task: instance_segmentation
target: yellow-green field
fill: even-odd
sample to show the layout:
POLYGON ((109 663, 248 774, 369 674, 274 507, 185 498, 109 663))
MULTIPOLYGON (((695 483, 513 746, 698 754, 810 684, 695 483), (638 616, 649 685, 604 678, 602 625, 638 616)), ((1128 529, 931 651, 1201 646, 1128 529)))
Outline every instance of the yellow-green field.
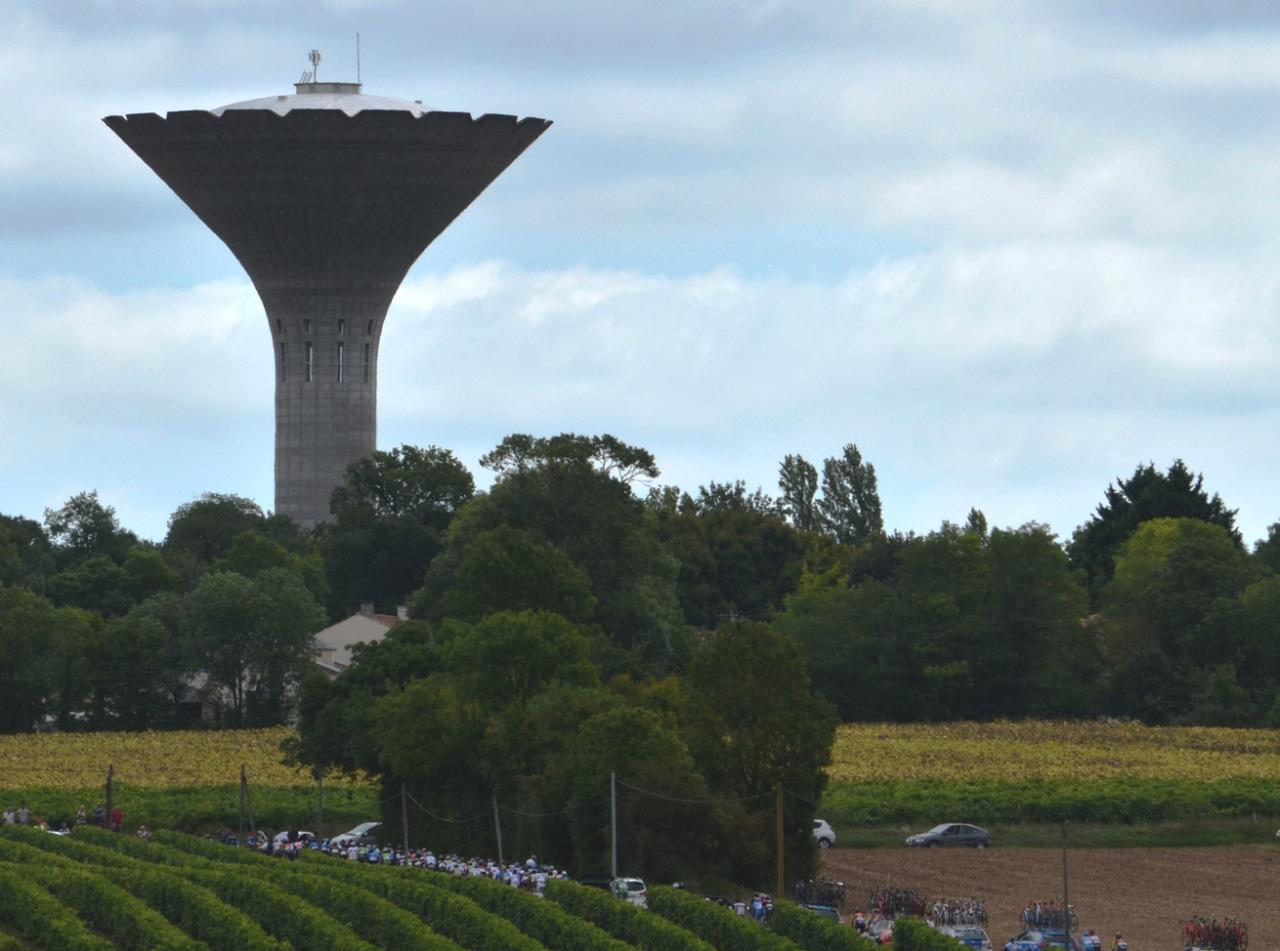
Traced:
POLYGON ((1218 780, 1236 778, 1280 780, 1280 730, 1191 727, 1150 727, 1133 723, 1064 722, 1020 722, 921 724, 852 724, 839 727, 829 776, 836 783, 874 782, 1019 780, 1218 780))

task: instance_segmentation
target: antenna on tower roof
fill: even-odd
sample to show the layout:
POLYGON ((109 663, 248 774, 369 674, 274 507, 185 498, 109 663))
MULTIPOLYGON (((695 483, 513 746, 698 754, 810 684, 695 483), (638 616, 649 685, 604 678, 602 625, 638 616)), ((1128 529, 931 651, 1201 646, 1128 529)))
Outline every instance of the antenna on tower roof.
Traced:
POLYGON ((309 50, 308 58, 313 68, 312 73, 313 81, 318 81, 318 66, 321 60, 321 55, 320 51, 316 49, 309 50))

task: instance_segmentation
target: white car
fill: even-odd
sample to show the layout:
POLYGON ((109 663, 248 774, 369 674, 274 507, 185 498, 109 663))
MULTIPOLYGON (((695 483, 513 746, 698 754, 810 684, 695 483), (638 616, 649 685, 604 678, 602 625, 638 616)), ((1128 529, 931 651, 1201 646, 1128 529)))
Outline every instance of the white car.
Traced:
MULTIPOLYGON (((286 830, 278 833, 273 837, 272 842, 273 847, 276 851, 282 848, 290 841, 290 831, 286 830)), ((309 843, 314 837, 314 833, 307 831, 298 831, 296 841, 303 843, 309 843)))
POLYGON ((330 841, 330 847, 336 846, 342 848, 347 848, 353 845, 372 844, 374 831, 382 824, 378 822, 367 822, 359 825, 347 832, 334 837, 330 841))
POLYGON ((641 879, 632 877, 620 877, 610 881, 609 890, 616 897, 624 898, 630 903, 642 907, 647 907, 646 883, 641 879))
POLYGON ((833 830, 826 820, 815 818, 813 821, 813 834, 818 843, 819 847, 826 849, 834 846, 836 840, 836 836, 833 830))

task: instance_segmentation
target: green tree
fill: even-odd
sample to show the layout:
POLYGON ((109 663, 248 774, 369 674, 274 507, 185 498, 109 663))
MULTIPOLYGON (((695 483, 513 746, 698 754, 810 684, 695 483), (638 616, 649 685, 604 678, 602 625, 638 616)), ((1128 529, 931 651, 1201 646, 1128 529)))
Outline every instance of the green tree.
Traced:
POLYGON ((815 505, 815 498, 818 488, 818 473, 814 466, 798 454, 787 454, 779 468, 779 487, 781 491, 781 507, 793 526, 800 531, 818 531, 821 526, 818 511, 815 505))
MULTIPOLYGON (((726 797, 762 797, 747 806, 752 813, 766 814, 774 805, 767 795, 780 785, 789 792, 784 817, 788 867, 802 877, 815 866, 815 844, 811 833, 814 808, 825 786, 836 722, 833 706, 812 692, 802 654, 794 643, 764 623, 740 622, 723 626, 705 636, 694 655, 687 679, 690 749, 711 786, 726 797)), ((764 870, 771 867, 772 846, 752 848, 741 842, 733 880, 751 882, 764 878, 764 870)))
POLYGON ((9 569, 11 580, 5 581, 0 577, 0 583, 8 583, 44 594, 46 581, 56 571, 53 547, 41 523, 21 517, 0 515, 0 538, 7 538, 19 562, 15 575, 13 567, 9 569))
POLYGON ((1262 564, 1266 569, 1275 574, 1280 574, 1280 521, 1269 526, 1267 537, 1256 542, 1253 551, 1254 558, 1262 564))
POLYGON ((426 449, 405 445, 388 452, 378 452, 351 465, 330 504, 335 518, 324 541, 330 617, 342 617, 367 600, 388 611, 407 602, 409 594, 421 586, 426 568, 443 547, 443 534, 457 512, 475 494, 472 476, 450 451, 431 446, 426 449))
POLYGON ((96 612, 105 618, 124 615, 133 603, 130 578, 116 562, 104 555, 94 555, 71 566, 50 579, 50 591, 56 603, 96 612))
POLYGON ((46 509, 44 515, 47 534, 54 547, 55 559, 59 567, 64 568, 94 556, 107 557, 118 564, 122 562, 128 549, 138 542, 136 536, 120 527, 113 507, 102 505, 95 490, 74 495, 58 509, 46 509))
POLYGON ((87 692, 87 673, 84 663, 87 642, 92 630, 92 621, 83 611, 54 607, 47 599, 26 590, 0 585, 0 732, 28 731, 42 722, 46 716, 56 717, 61 726, 67 727, 87 692))
POLYGON ((440 606, 440 615, 474 622, 496 612, 527 610, 550 612, 578 622, 590 621, 595 602, 588 579, 564 552, 553 546, 540 543, 525 533, 504 525, 478 535, 466 545, 452 586, 446 593, 440 606))
POLYGON ((236 495, 209 492, 179 506, 170 517, 164 547, 168 553, 185 553, 202 565, 208 566, 228 552, 234 539, 242 533, 262 529, 266 523, 266 517, 258 504, 250 499, 236 495))
POLYGON ((1067 549, 1072 566, 1084 570, 1092 603, 1097 606, 1102 590, 1112 578, 1117 553, 1143 522, 1159 518, 1189 518, 1201 520, 1222 527, 1238 546, 1242 544, 1235 522, 1236 510, 1228 510, 1216 492, 1211 498, 1203 486, 1203 475, 1193 475, 1182 459, 1176 459, 1163 474, 1153 464, 1139 465, 1132 476, 1107 487, 1104 499, 1088 522, 1076 529, 1067 549))
POLYGON ((1190 702, 1193 669, 1219 667, 1225 657, 1212 620, 1220 602, 1238 597, 1257 577, 1257 569, 1226 528, 1194 518, 1146 520, 1118 552, 1114 576, 1102 593, 1103 643, 1108 662, 1115 672, 1111 703, 1115 711, 1154 721, 1187 712, 1190 702), (1132 685, 1134 677, 1149 678, 1132 670, 1139 663, 1150 665, 1152 654, 1162 654, 1171 671, 1164 688, 1149 682, 1141 695, 1135 695, 1132 685))
POLYGON ((883 520, 874 466, 864 460, 856 444, 845 445, 842 455, 824 460, 822 472, 822 495, 816 506, 823 529, 843 544, 857 544, 883 533, 883 520))
POLYGON ((148 545, 136 545, 128 550, 122 567, 129 596, 135 603, 144 601, 157 594, 179 591, 181 584, 181 577, 167 563, 161 551, 148 545))
POLYGON ((208 574, 184 600, 183 631, 191 653, 206 663, 210 682, 229 696, 234 720, 240 723, 278 723, 283 719, 289 694, 311 662, 310 637, 324 626, 325 614, 297 575, 285 569, 272 569, 252 580, 228 571, 208 574))
POLYGON ((497 480, 488 494, 476 497, 462 509, 450 527, 446 549, 432 563, 423 589, 413 601, 439 613, 457 579, 465 551, 477 536, 504 526, 565 553, 588 579, 595 599, 594 624, 605 636, 613 656, 607 673, 643 670, 653 673, 667 672, 687 655, 688 635, 676 595, 676 562, 661 544, 652 516, 624 479, 641 472, 657 474, 647 453, 609 438, 565 435, 545 440, 522 436, 510 436, 481 462, 497 468, 497 480))

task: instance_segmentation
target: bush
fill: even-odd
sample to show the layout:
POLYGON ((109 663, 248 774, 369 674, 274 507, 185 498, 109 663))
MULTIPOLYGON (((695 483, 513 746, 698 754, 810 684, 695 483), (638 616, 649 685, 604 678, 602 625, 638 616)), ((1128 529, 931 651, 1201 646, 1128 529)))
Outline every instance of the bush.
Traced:
MULTIPOLYGON (((440 872, 432 876, 432 882, 464 895, 480 906, 502 917, 553 951, 627 951, 632 946, 617 939, 581 916, 575 916, 556 904, 502 884, 485 879, 455 876, 440 872)), ((557 882, 548 882, 548 889, 557 882)))
POLYGON ((345 881, 374 893, 426 921, 434 931, 473 951, 545 951, 542 945, 500 917, 490 914, 462 895, 434 886, 435 877, 421 871, 374 867, 354 867, 348 862, 323 859, 305 863, 309 872, 345 881))
POLYGON ((682 927, 662 917, 648 913, 599 889, 590 888, 570 882, 554 880, 547 883, 546 897, 570 913, 593 923, 620 940, 649 951, 716 951, 716 946, 709 944, 682 927))
POLYGON ((831 919, 788 902, 776 901, 768 919, 769 928, 807 951, 866 951, 868 943, 849 927, 843 927, 831 919))
POLYGON ((117 946, 125 951, 203 951, 205 946, 175 927, 142 901, 102 877, 102 869, 90 871, 64 867, 29 866, 28 874, 52 894, 71 907, 95 930, 112 936, 117 946))
POLYGON ((277 883, 283 888, 315 905, 328 909, 363 938, 378 946, 403 951, 458 951, 455 944, 433 931, 417 917, 362 888, 318 874, 299 872, 278 876, 277 883))
POLYGON ((56 948, 60 951, 115 951, 111 942, 91 933, 75 914, 49 892, 32 882, 25 867, 0 863, 0 921, 12 927, 41 947, 56 948))
POLYGON ((219 898, 254 920, 273 936, 289 943, 296 949, 311 951, 371 951, 375 947, 361 938, 349 927, 328 913, 265 879, 264 875, 246 875, 237 868, 219 869, 188 868, 184 873, 187 878, 217 894, 219 898))
POLYGON ((652 911, 690 931, 720 951, 799 951, 798 946, 781 935, 770 932, 749 919, 741 917, 723 906, 669 887, 656 886, 648 889, 648 906, 652 911))
POLYGON ((247 916, 223 902, 211 891, 182 878, 179 870, 159 869, 134 870, 121 868, 112 871, 112 876, 129 891, 141 898, 184 931, 206 944, 213 951, 280 951, 289 947, 271 936, 259 925, 247 916))
POLYGON ((911 918, 900 918, 895 921, 893 931, 893 947, 898 951, 963 951, 964 946, 955 939, 943 935, 931 928, 919 919, 911 918))

